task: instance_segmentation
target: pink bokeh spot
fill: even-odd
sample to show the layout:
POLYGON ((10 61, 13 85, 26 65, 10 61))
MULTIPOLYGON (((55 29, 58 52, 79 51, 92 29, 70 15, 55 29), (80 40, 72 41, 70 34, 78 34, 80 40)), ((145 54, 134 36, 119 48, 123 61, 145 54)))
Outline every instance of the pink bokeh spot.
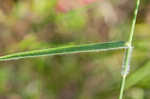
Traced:
POLYGON ((98 0, 82 0, 83 4, 86 4, 84 5, 92 3, 98 0))
POLYGON ((58 1, 56 5, 56 12, 66 13, 71 10, 74 9, 79 8, 84 6, 95 2, 96 1, 98 0, 58 0, 58 1))
POLYGON ((56 10, 57 12, 61 12, 65 13, 69 11, 68 7, 64 4, 60 2, 58 2, 56 6, 56 10))

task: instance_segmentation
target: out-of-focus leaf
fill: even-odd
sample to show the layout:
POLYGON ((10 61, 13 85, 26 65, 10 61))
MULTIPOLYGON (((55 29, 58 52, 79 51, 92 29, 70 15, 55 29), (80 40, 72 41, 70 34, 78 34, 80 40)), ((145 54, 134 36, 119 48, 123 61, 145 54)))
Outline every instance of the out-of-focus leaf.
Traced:
POLYGON ((56 23, 58 26, 61 32, 63 29, 63 31, 72 30, 74 31, 82 29, 86 24, 86 18, 85 11, 82 9, 80 9, 76 11, 70 11, 69 13, 65 14, 62 13, 58 14, 57 18, 56 16, 56 23))
POLYGON ((53 9, 56 2, 56 0, 33 0, 33 4, 32 7, 33 5, 33 10, 38 14, 43 15, 51 13, 52 8, 53 9))
POLYGON ((150 62, 147 63, 147 64, 140 68, 129 76, 127 80, 126 86, 126 90, 127 89, 137 84, 143 80, 143 78, 144 80, 146 76, 147 78, 150 74, 150 70, 149 72, 150 68, 150 62))
POLYGON ((0 92, 3 92, 4 91, 6 86, 7 86, 7 82, 9 78, 9 74, 10 72, 8 68, 1 68, 0 71, 0 92))

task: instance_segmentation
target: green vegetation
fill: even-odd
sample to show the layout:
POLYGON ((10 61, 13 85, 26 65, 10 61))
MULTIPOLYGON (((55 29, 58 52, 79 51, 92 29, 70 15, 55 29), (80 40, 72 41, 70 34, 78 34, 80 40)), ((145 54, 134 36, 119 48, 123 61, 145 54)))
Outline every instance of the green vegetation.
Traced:
POLYGON ((140 8, 140 0, 136 0, 137 2, 132 1, 94 0, 89 1, 85 0, 51 0, 53 1, 45 0, 31 0, 27 1, 11 0, 6 0, 0 4, 0 98, 13 99, 118 99, 150 99, 150 89, 149 85, 150 81, 149 75, 150 77, 149 68, 150 70, 149 54, 150 48, 149 44, 150 40, 150 29, 149 20, 150 16, 149 12, 150 0, 142 0, 140 8), (135 31, 134 39, 132 38, 135 31), (40 57, 42 56, 48 56, 46 57, 40 57))
POLYGON ((127 48, 124 42, 109 42, 111 43, 106 43, 98 44, 100 43, 93 44, 79 45, 81 46, 77 45, 75 47, 75 45, 67 47, 54 48, 39 50, 24 52, 12 54, 0 57, 0 61, 11 60, 24 58, 33 57, 42 56, 55 55, 68 54, 77 53, 86 52, 105 51, 119 49, 127 48))
POLYGON ((123 93, 126 81, 126 78, 130 69, 130 64, 132 52, 133 49, 132 44, 133 36, 135 28, 136 20, 139 8, 140 2, 140 0, 137 0, 136 7, 134 13, 134 17, 132 23, 130 34, 129 39, 127 43, 128 49, 126 50, 124 62, 123 66, 122 77, 123 75, 122 80, 122 81, 120 93, 119 99, 123 99, 123 93))

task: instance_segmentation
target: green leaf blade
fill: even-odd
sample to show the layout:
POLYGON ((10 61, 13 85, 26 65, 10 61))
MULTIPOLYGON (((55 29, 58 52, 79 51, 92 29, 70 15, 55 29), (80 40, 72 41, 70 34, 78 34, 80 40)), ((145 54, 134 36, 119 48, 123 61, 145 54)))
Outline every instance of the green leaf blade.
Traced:
POLYGON ((147 79, 149 79, 150 71, 149 72, 150 68, 150 62, 149 61, 146 63, 140 68, 134 72, 129 76, 127 80, 126 89, 128 89, 137 84, 147 77, 147 79))
POLYGON ((126 43, 121 41, 119 42, 115 42, 99 43, 89 44, 81 45, 77 45, 66 47, 52 48, 40 50, 29 51, 25 52, 16 53, 3 56, 0 57, 0 61, 11 60, 26 58, 32 57, 45 56, 55 55, 70 54, 76 53, 87 52, 105 51, 110 50, 120 49, 127 48, 125 44, 126 43))

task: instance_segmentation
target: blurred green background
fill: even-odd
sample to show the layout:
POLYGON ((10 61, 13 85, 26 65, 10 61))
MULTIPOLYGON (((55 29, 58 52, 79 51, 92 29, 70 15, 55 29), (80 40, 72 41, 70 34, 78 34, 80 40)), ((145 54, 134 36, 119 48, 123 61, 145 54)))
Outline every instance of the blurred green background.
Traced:
MULTIPOLYGON (((55 47, 73 44, 85 44, 99 42, 121 41, 125 41, 128 39, 131 23, 136 0, 65 0, 0 0, 0 56, 16 52, 55 47)), ((114 51, 104 52, 82 53, 69 55, 53 56, 24 59, 13 61, 0 62, 0 99, 117 99, 120 89, 121 75, 120 75, 124 52, 124 50, 116 50, 114 51)), ((133 44, 134 48, 131 65, 131 72, 127 79, 126 90, 124 99, 150 99, 150 43, 150 0, 141 0, 141 5, 139 10, 133 44)))

